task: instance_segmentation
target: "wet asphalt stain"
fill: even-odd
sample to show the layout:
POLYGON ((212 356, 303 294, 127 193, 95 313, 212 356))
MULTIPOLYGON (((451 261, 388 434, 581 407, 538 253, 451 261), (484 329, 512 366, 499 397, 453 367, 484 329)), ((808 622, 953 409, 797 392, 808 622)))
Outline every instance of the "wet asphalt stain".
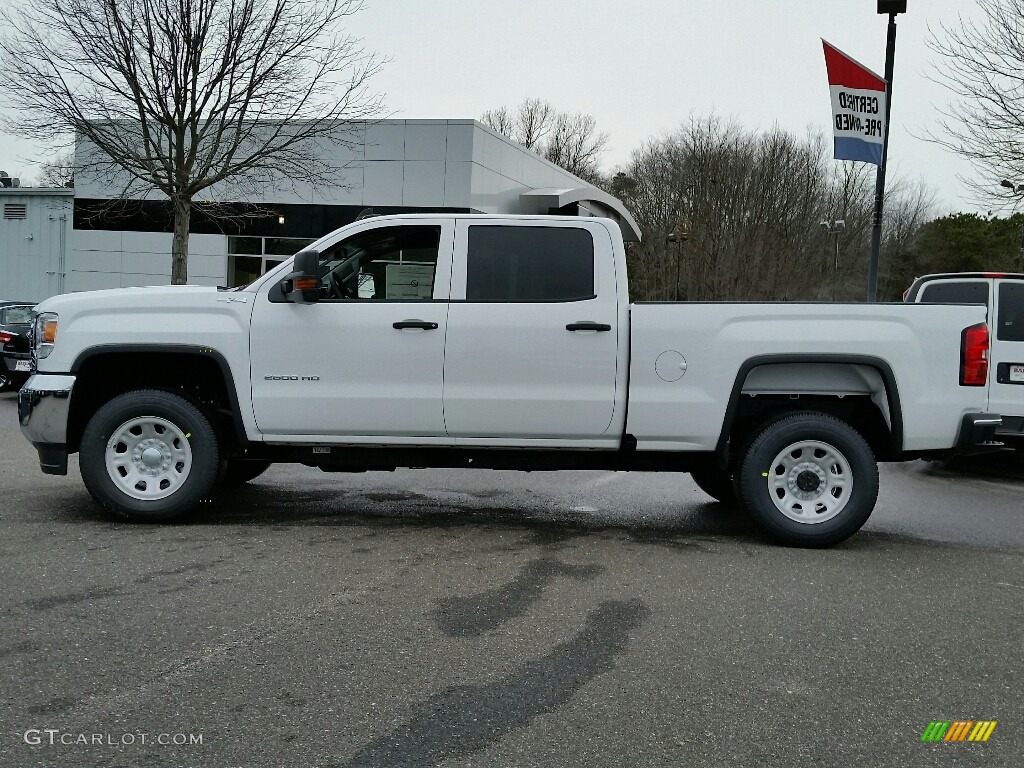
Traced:
POLYGON ((582 686, 603 672, 613 669, 615 658, 627 648, 630 633, 646 620, 650 610, 640 601, 607 601, 591 612, 581 632, 572 640, 558 646, 548 655, 528 664, 520 673, 490 685, 455 687, 426 701, 407 723, 369 743, 347 762, 333 763, 334 768, 406 768, 435 765, 442 761, 482 750, 515 729, 528 725, 536 716, 552 712, 565 705, 582 686))
POLYGON ((535 524, 530 527, 531 544, 554 550, 561 549, 577 538, 588 536, 593 533, 593 529, 576 525, 567 525, 535 524))
POLYGON ((157 594, 165 595, 188 591, 192 588, 188 586, 179 586, 175 587, 166 589, 161 589, 157 590, 157 594))
POLYGON ((120 588, 110 587, 106 588, 99 588, 85 591, 27 601, 22 604, 31 609, 37 611, 46 611, 57 607, 93 601, 125 594, 120 588))
POLYGON ((522 616, 530 605, 540 599, 544 590, 560 576, 574 578, 583 581, 592 579, 604 570, 603 566, 589 565, 581 566, 571 565, 548 559, 539 559, 525 565, 513 581, 497 588, 465 597, 454 597, 441 600, 433 615, 441 630, 449 636, 475 636, 497 628, 508 621, 522 616))
POLYGON ((707 552, 707 546, 691 537, 677 536, 670 532, 648 529, 628 530, 629 539, 634 543, 647 546, 652 545, 678 551, 694 551, 707 552))
POLYGON ((192 573, 199 573, 210 569, 223 562, 223 558, 217 560, 208 562, 196 562, 180 566, 172 569, 152 571, 137 578, 134 583, 140 585, 148 584, 158 579, 192 573))
POLYGON ((361 495, 370 500, 380 502, 398 502, 420 500, 431 500, 422 494, 414 492, 364 492, 361 495))
POLYGON ((25 707, 25 713, 32 715, 48 715, 61 713, 72 709, 79 704, 79 700, 72 698, 62 697, 53 699, 45 703, 36 705, 32 705, 25 707))
POLYGON ((0 648, 0 659, 19 654, 35 653, 39 651, 40 647, 37 643, 30 641, 24 641, 22 642, 0 648))

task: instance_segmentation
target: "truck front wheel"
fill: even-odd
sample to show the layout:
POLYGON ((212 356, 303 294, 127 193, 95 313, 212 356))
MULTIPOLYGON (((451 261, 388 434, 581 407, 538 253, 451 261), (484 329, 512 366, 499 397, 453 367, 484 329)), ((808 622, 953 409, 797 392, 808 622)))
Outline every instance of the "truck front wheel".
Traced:
POLYGON ((878 471, 874 455, 865 440, 846 423, 827 415, 809 412, 786 416, 768 425, 750 444, 741 462, 738 483, 741 504, 770 536, 789 546, 827 547, 846 539, 862 527, 874 508, 878 491, 878 471))
POLYGON ((182 518, 194 509, 213 490, 220 466, 216 434, 207 418, 190 402, 172 393, 156 390, 141 390, 120 395, 99 408, 89 421, 81 439, 79 464, 84 483, 93 497, 107 509, 124 518, 139 522, 167 522, 182 518))

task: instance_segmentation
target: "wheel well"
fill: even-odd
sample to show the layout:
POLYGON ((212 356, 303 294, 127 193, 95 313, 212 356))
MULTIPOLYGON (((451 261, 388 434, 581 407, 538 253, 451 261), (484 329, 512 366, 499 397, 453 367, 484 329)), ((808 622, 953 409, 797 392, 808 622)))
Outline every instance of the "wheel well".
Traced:
POLYGON ((878 460, 896 459, 902 451, 902 410, 895 378, 888 364, 881 359, 862 356, 801 355, 768 355, 750 359, 741 368, 735 381, 716 453, 716 463, 720 468, 732 463, 751 437, 768 422, 780 416, 802 411, 817 411, 842 420, 858 431, 869 444, 878 460))
POLYGON ((233 387, 217 358, 210 354, 186 352, 130 352, 104 352, 89 356, 75 369, 76 379, 70 407, 67 439, 69 451, 77 451, 86 424, 96 410, 113 398, 125 392, 140 389, 157 389, 173 392, 189 400, 206 414, 224 445, 223 455, 234 451, 245 438, 236 419, 237 407, 233 387))
POLYGON ((878 460, 885 460, 899 452, 894 444, 892 433, 880 409, 867 395, 754 395, 742 394, 730 431, 729 450, 729 461, 733 461, 746 444, 769 422, 792 413, 801 412, 817 412, 832 416, 844 422, 857 431, 868 443, 878 460))

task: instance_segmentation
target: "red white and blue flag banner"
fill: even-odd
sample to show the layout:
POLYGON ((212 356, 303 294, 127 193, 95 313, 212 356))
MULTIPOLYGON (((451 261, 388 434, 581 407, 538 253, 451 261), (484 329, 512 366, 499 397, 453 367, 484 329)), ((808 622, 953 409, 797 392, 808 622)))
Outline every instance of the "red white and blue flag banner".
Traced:
POLYGON ((883 149, 886 107, 886 85, 885 80, 822 39, 832 106, 835 159, 859 161, 880 164, 883 149))

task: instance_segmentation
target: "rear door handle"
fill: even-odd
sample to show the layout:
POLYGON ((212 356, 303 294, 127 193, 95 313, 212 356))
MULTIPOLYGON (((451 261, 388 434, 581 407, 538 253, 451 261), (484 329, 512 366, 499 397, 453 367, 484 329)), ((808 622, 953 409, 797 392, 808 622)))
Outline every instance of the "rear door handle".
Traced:
POLYGON ((438 328, 438 323, 434 322, 429 322, 417 319, 410 319, 393 323, 393 328, 401 330, 406 329, 413 329, 434 330, 438 328))
POLYGON ((611 325, 607 324, 599 323, 588 321, 582 321, 566 325, 566 329, 569 331, 590 331, 607 332, 611 330, 611 325))

